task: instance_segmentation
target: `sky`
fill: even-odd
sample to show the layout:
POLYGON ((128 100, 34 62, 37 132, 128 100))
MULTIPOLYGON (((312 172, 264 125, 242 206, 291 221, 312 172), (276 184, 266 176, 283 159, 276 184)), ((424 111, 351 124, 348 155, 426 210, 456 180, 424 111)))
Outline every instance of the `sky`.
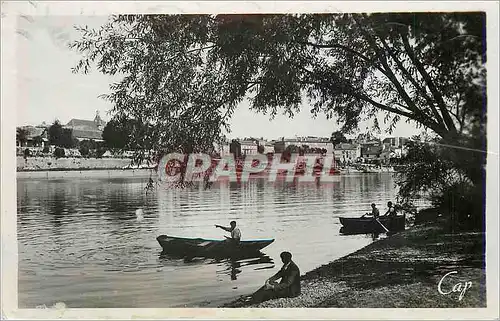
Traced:
MULTIPOLYGON (((43 122, 52 123, 56 118, 64 124, 73 118, 93 120, 98 110, 102 119, 107 121, 113 116, 108 113, 113 106, 98 96, 109 92, 109 84, 120 79, 104 75, 95 70, 86 75, 72 73, 71 68, 75 66, 80 56, 66 47, 66 43, 78 37, 78 33, 73 29, 73 25, 87 25, 91 27, 98 27, 106 21, 107 16, 38 16, 19 18, 18 48, 19 56, 17 70, 18 94, 17 125, 37 125, 43 122)), ((227 134, 228 138, 244 137, 263 137, 269 139, 276 139, 280 137, 313 136, 328 137, 339 127, 334 120, 327 120, 323 114, 313 118, 307 105, 292 119, 279 113, 271 122, 268 115, 259 114, 249 109, 248 102, 243 102, 236 110, 231 121, 231 133, 227 134)), ((401 121, 391 136, 411 136, 421 132, 413 126, 401 121)), ((367 127, 371 127, 372 122, 360 124, 360 132, 365 132, 367 127)), ((382 116, 378 120, 383 129, 382 116)), ((381 136, 387 136, 382 132, 381 136)))

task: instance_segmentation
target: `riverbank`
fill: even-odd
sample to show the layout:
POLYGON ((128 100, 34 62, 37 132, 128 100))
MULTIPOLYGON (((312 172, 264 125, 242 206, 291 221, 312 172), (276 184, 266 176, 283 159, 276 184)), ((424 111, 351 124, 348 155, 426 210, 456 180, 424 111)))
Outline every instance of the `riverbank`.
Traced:
POLYGON ((149 169, 121 169, 112 168, 108 169, 61 169, 29 171, 17 171, 16 176, 17 180, 40 179, 93 179, 138 178, 146 180, 151 176, 157 175, 149 169))
POLYGON ((341 308, 477 308, 486 306, 486 279, 484 254, 485 244, 485 234, 470 232, 452 233, 443 225, 429 224, 415 227, 387 238, 379 240, 351 254, 309 272, 301 277, 302 293, 299 297, 277 299, 254 305, 247 304, 244 296, 221 307, 290 308, 308 307, 321 308, 331 307, 341 308), (456 283, 462 282, 462 291, 464 282, 472 282, 472 285, 459 301, 460 292, 455 292, 445 295, 438 293, 438 285, 443 276, 454 271, 458 273, 448 275, 442 283, 442 292, 450 292, 456 283))

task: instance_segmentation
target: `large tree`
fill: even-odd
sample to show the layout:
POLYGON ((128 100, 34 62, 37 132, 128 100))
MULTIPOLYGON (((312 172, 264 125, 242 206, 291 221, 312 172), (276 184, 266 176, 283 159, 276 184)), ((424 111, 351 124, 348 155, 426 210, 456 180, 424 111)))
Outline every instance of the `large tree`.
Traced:
POLYGON ((63 134, 63 128, 59 120, 55 120, 53 124, 48 128, 48 136, 49 144, 52 145, 59 146, 62 144, 60 144, 63 134))
POLYGON ((131 126, 128 126, 130 121, 121 121, 118 119, 113 119, 108 122, 104 128, 102 133, 102 137, 105 143, 108 148, 117 149, 125 149, 129 142, 129 138, 132 133, 131 126))
POLYGON ((54 145, 60 147, 68 148, 72 148, 76 146, 78 141, 74 138, 72 128, 64 128, 61 124, 59 120, 56 120, 48 129, 48 139, 50 145, 54 145))
MULTIPOLYGON (((105 97, 114 103, 114 112, 154 125, 146 138, 154 142, 154 148, 181 149, 188 152, 201 151, 212 146, 213 141, 220 136, 221 128, 227 127, 235 107, 247 97, 253 110, 275 115, 280 111, 292 116, 306 103, 310 103, 312 114, 323 113, 339 122, 344 133, 355 131, 362 117, 373 118, 383 111, 390 132, 398 122, 404 120, 429 129, 441 138, 443 144, 479 150, 485 150, 485 67, 486 57, 485 14, 476 12, 450 13, 313 14, 301 15, 115 15, 99 30, 80 28, 82 38, 69 45, 84 55, 73 71, 87 72, 94 62, 103 74, 124 74, 123 80, 110 86, 111 92, 105 97)), ((462 168, 474 182, 483 179, 484 152, 470 152, 475 161, 472 168, 462 168)), ((463 150, 453 148, 449 153, 463 157, 463 150)))

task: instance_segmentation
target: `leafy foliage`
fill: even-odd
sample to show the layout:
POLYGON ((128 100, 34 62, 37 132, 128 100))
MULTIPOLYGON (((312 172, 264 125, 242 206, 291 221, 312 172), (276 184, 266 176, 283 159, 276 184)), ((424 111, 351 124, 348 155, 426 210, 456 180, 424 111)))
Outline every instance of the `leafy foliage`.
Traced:
POLYGON ((58 120, 57 120, 49 127, 48 132, 48 136, 49 144, 59 146, 59 143, 61 138, 63 134, 63 130, 62 126, 58 120))
POLYGON ((484 231, 485 229, 484 222, 485 224, 485 206, 483 189, 474 187, 470 184, 462 182, 458 182, 448 186, 439 193, 433 193, 431 198, 433 204, 442 210, 445 215, 449 218, 454 226, 461 229, 476 229, 484 231))
POLYGON ((25 145, 26 141, 27 143, 28 134, 29 134, 27 130, 23 128, 17 128, 16 131, 16 140, 20 142, 21 146, 25 145))
POLYGON ((123 149, 127 146, 129 142, 129 138, 132 132, 132 124, 128 121, 124 123, 121 122, 117 119, 111 119, 106 125, 103 130, 102 137, 105 143, 108 148, 119 149, 123 149))
POLYGON ((92 150, 97 149, 99 144, 95 141, 92 139, 89 140, 87 139, 80 141, 79 144, 80 149, 83 148, 90 150, 92 150))
POLYGON ((63 148, 57 147, 56 149, 55 147, 54 153, 54 157, 59 158, 65 157, 65 149, 63 148))
POLYGON ((400 194, 403 198, 408 199, 416 198, 421 193, 426 194, 435 191, 440 191, 458 181, 466 179, 456 171, 454 163, 442 157, 440 148, 436 144, 438 139, 430 139, 424 144, 419 142, 411 141, 407 143, 408 153, 401 161, 404 167, 397 173, 397 183, 401 186, 400 190, 400 194))
POLYGON ((348 141, 344 134, 340 131, 336 131, 332 133, 330 141, 331 141, 334 146, 335 146, 341 143, 345 143, 348 142, 348 141))
POLYGON ((298 111, 305 95, 312 102, 312 113, 323 112, 343 123, 343 131, 356 129, 361 113, 373 117, 378 109, 387 112, 387 121, 394 124, 402 117, 431 129, 442 137, 464 132, 473 118, 482 114, 481 96, 484 92, 485 67, 484 13, 396 13, 390 14, 239 15, 115 15, 99 30, 79 28, 82 38, 70 46, 85 55, 74 70, 87 72, 94 61, 102 74, 124 74, 123 80, 111 86, 111 93, 104 96, 115 104, 115 112, 155 125, 157 129, 151 134, 163 144, 176 148, 179 141, 176 132, 194 134, 197 149, 204 145, 204 138, 218 136, 221 125, 226 126, 235 107, 248 95, 253 109, 275 115, 281 109, 290 116, 298 111))
POLYGON ((90 150, 87 146, 83 145, 81 145, 79 149, 80 154, 82 157, 86 157, 89 156, 90 152, 90 150))
POLYGON ((434 205, 443 210, 448 216, 452 216, 456 223, 474 228, 481 228, 484 221, 484 190, 485 174, 482 170, 477 171, 479 165, 471 163, 471 156, 477 159, 472 158, 472 162, 478 161, 477 156, 482 154, 474 150, 463 150, 457 151, 455 146, 451 146, 440 144, 441 138, 428 138, 423 142, 413 140, 407 143, 408 153, 402 160, 403 167, 399 168, 396 177, 396 183, 400 186, 399 193, 404 203, 408 202, 423 195, 430 199, 434 205))

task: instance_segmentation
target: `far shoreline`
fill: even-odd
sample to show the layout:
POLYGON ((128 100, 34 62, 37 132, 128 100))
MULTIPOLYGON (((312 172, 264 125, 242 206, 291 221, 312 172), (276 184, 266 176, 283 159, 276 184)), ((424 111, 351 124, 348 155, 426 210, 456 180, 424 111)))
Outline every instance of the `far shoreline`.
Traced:
POLYGON ((142 171, 149 170, 155 170, 152 168, 120 168, 111 167, 107 168, 59 168, 37 169, 20 169, 16 170, 17 173, 38 172, 67 172, 74 171, 72 172, 83 171, 133 171, 144 170, 142 171))
POLYGON ((28 170, 16 170, 16 177, 18 180, 41 179, 49 180, 58 179, 111 179, 128 178, 126 179, 134 178, 146 181, 151 175, 155 175, 151 169, 136 169, 132 168, 128 169, 112 168, 69 168, 65 169, 50 169, 28 170))

